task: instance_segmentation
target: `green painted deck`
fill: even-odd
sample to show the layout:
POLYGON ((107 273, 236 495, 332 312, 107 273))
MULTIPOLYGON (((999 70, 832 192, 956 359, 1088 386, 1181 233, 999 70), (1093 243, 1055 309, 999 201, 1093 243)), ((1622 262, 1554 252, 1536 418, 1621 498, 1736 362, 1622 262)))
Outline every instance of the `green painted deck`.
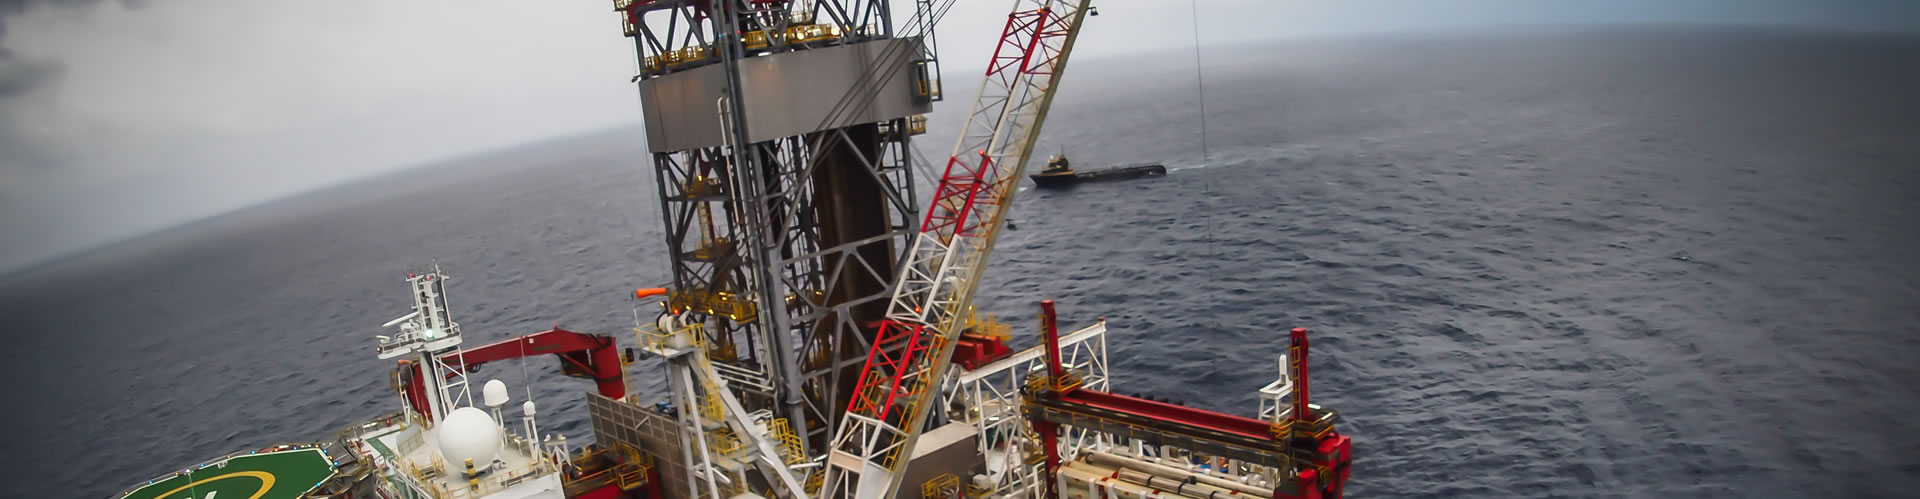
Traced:
POLYGON ((378 438, 380 435, 364 439, 364 441, 373 447, 387 460, 393 462, 398 462, 400 457, 395 453, 378 438))
POLYGON ((317 449, 298 449, 284 451, 234 456, 226 460, 224 466, 216 464, 158 481, 130 491, 123 499, 283 499, 300 498, 336 472, 329 460, 317 449))

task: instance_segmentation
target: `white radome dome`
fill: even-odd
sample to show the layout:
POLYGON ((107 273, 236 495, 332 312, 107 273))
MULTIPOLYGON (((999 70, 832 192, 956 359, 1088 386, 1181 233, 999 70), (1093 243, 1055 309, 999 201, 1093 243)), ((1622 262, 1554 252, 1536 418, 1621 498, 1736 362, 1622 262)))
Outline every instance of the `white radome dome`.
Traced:
POLYGON ((464 471, 466 460, 471 459, 476 469, 485 469, 490 465, 500 445, 500 428, 485 411, 472 407, 462 407, 450 412, 436 428, 441 453, 450 468, 464 471))
POLYGON ((483 402, 487 407, 496 408, 502 406, 509 400, 509 393, 507 387, 504 382, 494 379, 485 383, 483 387, 483 402))

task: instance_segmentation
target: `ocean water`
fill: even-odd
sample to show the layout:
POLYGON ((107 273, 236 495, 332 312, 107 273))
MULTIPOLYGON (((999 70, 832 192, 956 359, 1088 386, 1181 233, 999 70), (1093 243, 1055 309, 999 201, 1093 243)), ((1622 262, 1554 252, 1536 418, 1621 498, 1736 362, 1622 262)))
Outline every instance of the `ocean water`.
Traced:
MULTIPOLYGON (((1165 178, 1021 194, 979 296, 1028 342, 1037 300, 1056 299, 1067 325, 1108 318, 1116 391, 1164 396, 1205 408, 1252 414, 1255 389, 1272 380, 1288 327, 1313 329, 1314 401, 1342 412, 1357 445, 1352 497, 1906 497, 1920 482, 1920 172, 1920 36, 1671 28, 1307 40, 1205 51, 1207 124, 1203 151, 1189 55, 1077 60, 1050 118, 1043 152, 1066 151, 1081 165, 1163 160, 1175 171, 1165 178)), ((637 130, 625 129, 470 158, 261 206, 121 244, 0 280, 7 378, 13 382, 0 497, 107 497, 134 482, 237 449, 322 438, 334 429, 399 407, 371 345, 380 323, 406 312, 402 275, 436 261, 452 276, 450 302, 472 343, 559 327, 623 335, 632 322, 630 289, 661 284, 667 274, 654 190, 637 130)), ((559 376, 551 360, 490 365, 478 375, 533 389, 547 429, 586 442, 584 382, 559 376)), ((933 158, 945 153, 962 103, 944 104, 922 149, 933 158)), ((648 362, 633 372, 640 390, 660 394, 659 367, 648 362)))

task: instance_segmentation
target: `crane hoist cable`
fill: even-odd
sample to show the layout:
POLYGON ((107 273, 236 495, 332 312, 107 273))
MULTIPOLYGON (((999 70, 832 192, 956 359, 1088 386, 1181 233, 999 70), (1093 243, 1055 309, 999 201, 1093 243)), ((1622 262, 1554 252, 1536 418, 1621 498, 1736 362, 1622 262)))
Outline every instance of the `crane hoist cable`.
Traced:
MULTIPOLYGON (((1202 150, 1201 175, 1203 180, 1205 199, 1211 202, 1214 194, 1211 184, 1213 176, 1208 164, 1210 160, 1210 146, 1207 134, 1207 120, 1201 38, 1197 0, 1189 0, 1193 38, 1194 60, 1198 115, 1202 150)), ((1202 212, 1208 256, 1209 275, 1207 287, 1208 303, 1216 303, 1213 292, 1219 283, 1219 260, 1217 256, 1215 239, 1213 233, 1213 210, 1207 209, 1202 212)))

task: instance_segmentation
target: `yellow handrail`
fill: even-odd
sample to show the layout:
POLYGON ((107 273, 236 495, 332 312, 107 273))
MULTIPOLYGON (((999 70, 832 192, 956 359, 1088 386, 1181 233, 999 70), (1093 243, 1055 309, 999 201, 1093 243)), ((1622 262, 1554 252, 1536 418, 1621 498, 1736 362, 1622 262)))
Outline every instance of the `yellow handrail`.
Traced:
POLYGON ((960 491, 959 480, 955 475, 949 473, 937 476, 922 484, 923 499, 931 499, 952 498, 960 491))
POLYGON ((656 325, 646 324, 634 328, 637 342, 648 350, 659 351, 669 348, 701 348, 704 344, 704 324, 690 324, 672 331, 662 331, 656 325))
POLYGON ((837 25, 829 24, 812 24, 789 27, 786 31, 789 43, 807 43, 841 37, 842 32, 837 25))
POLYGON ((769 430, 780 442, 786 453, 785 463, 789 465, 796 465, 806 461, 806 457, 802 449, 801 443, 796 433, 790 426, 786 418, 776 418, 769 423, 769 430))

